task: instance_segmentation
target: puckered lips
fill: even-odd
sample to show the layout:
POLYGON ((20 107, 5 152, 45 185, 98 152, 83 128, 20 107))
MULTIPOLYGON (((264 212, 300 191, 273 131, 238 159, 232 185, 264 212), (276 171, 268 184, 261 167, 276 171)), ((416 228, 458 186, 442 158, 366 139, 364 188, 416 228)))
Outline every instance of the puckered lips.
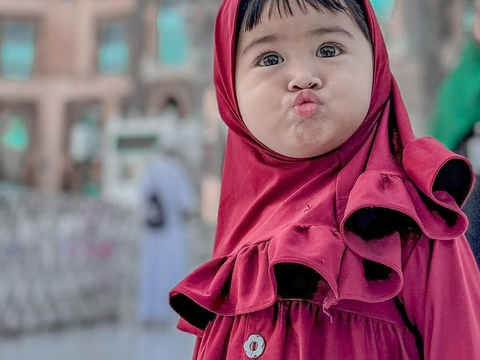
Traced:
POLYGON ((299 117, 307 119, 312 117, 316 115, 319 110, 321 105, 323 104, 319 97, 315 95, 312 91, 308 90, 302 90, 298 95, 296 99, 293 104, 294 110, 299 117))

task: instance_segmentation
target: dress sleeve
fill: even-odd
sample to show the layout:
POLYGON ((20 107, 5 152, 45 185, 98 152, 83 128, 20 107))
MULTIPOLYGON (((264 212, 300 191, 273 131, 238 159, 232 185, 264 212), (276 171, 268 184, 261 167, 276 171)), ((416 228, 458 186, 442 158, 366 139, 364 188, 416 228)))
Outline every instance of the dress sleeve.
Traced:
POLYGON ((480 273, 466 238, 462 236, 454 240, 433 240, 423 237, 417 244, 404 267, 404 275, 405 281, 403 289, 399 297, 405 308, 406 314, 422 338, 424 359, 429 360, 463 360, 480 359, 480 273))

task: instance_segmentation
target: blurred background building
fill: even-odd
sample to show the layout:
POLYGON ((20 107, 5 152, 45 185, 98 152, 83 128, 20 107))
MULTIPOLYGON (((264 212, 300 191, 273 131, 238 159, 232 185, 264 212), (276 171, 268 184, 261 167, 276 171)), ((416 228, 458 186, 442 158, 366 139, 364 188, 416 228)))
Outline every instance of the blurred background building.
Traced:
MULTIPOLYGON (((76 355, 93 360, 106 358, 129 359, 168 359, 175 350, 175 359, 188 359, 193 341, 171 329, 163 332, 145 332, 135 326, 133 315, 137 281, 139 230, 137 189, 144 169, 161 149, 173 150, 185 165, 199 195, 199 213, 188 221, 188 271, 207 260, 211 253, 220 187, 220 177, 226 129, 219 116, 212 81, 213 24, 220 0, 0 0, 0 225, 0 266, 3 275, 0 284, 0 334, 7 338, 0 340, 0 359, 76 359, 76 355), (87 350, 82 344, 97 340, 97 350, 87 350), (80 325, 107 324, 83 330, 80 325), (66 341, 61 347, 53 346, 59 339, 66 341)), ((460 52, 470 31, 472 18, 471 0, 372 0, 384 30, 393 71, 399 83, 417 135, 427 135, 429 118, 441 80, 457 65, 460 52)))
POLYGON ((30 0, 14 1, 2 0, 0 7, 1 48, 0 52, 1 90, 0 97, 1 127, 3 136, 1 176, 4 180, 45 190, 82 192, 92 194, 100 191, 102 166, 100 139, 108 120, 149 115, 157 116, 165 111, 175 112, 181 122, 193 114, 192 95, 196 81, 192 67, 184 17, 179 13, 178 2, 164 2, 162 8, 158 2, 138 0, 84 0, 66 1, 46 0, 42 1, 30 0))

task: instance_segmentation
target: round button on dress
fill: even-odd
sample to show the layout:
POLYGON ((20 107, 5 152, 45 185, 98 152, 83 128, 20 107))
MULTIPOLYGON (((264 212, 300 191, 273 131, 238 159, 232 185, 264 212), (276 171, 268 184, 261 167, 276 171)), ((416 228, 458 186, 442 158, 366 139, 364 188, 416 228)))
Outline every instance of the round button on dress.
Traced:
POLYGON ((265 341, 262 336, 256 334, 252 334, 245 343, 244 346, 244 350, 248 358, 253 359, 259 358, 264 352, 265 348, 265 341))

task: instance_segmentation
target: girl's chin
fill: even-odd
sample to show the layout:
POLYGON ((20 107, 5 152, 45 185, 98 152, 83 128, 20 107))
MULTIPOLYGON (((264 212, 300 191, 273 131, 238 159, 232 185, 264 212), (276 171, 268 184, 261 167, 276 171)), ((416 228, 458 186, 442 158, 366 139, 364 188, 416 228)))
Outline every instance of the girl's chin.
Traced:
POLYGON ((275 151, 282 155, 287 156, 293 158, 301 159, 305 159, 319 156, 327 152, 321 147, 316 144, 316 146, 312 145, 299 145, 294 147, 284 148, 275 151))

